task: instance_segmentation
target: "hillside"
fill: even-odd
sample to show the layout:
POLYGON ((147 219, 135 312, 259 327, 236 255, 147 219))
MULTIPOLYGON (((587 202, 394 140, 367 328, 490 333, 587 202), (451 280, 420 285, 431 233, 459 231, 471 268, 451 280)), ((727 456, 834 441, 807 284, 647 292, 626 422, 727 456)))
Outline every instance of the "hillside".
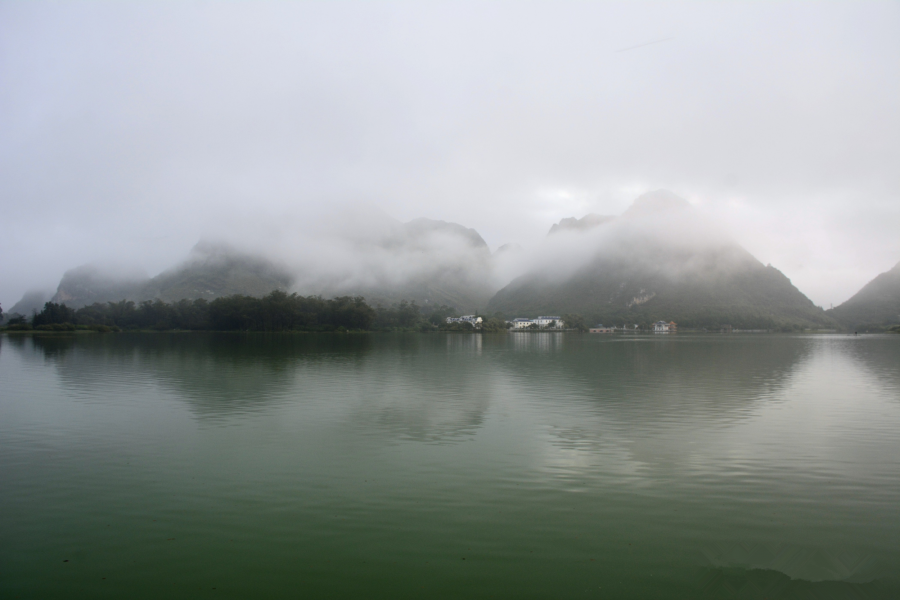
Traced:
POLYGON ((834 328, 835 322, 791 284, 790 280, 772 266, 766 266, 711 225, 702 221, 687 202, 662 189, 642 196, 620 217, 604 221, 586 230, 568 232, 565 240, 558 229, 547 242, 546 254, 551 258, 509 284, 492 298, 487 311, 499 311, 509 316, 578 313, 587 317, 590 323, 651 323, 657 320, 676 321, 681 327, 716 328, 725 324, 744 329, 803 328, 834 328))
POLYGON ((202 298, 209 300, 219 297, 237 294, 260 297, 274 290, 287 290, 291 283, 291 278, 286 269, 269 260, 237 251, 225 245, 202 242, 195 246, 188 261, 155 277, 144 285, 141 293, 144 298, 158 298, 166 302, 202 298))
POLYGON ((900 262, 891 269, 879 275, 848 300, 837 307, 826 312, 846 328, 855 330, 880 329, 888 325, 895 325, 900 323, 900 262))
POLYGON ((50 294, 39 291, 31 291, 25 293, 22 298, 7 311, 5 311, 5 315, 12 315, 29 316, 35 311, 40 311, 43 307, 44 303, 49 299, 50 294))
POLYGON ((140 273, 114 273, 88 264, 65 273, 52 300, 76 308, 95 303, 122 300, 141 301, 159 299, 169 302, 185 299, 210 299, 236 294, 260 297, 274 290, 295 291, 303 295, 342 296, 364 296, 370 304, 390 306, 403 300, 414 301, 424 307, 446 305, 468 312, 484 309, 496 288, 492 287, 492 258, 489 248, 477 231, 458 224, 420 218, 403 224, 384 215, 366 214, 366 222, 323 238, 312 238, 305 253, 287 257, 285 265, 221 244, 199 242, 183 263, 152 278, 140 273))
POLYGON ((287 289, 290 284, 290 279, 286 272, 272 262, 236 251, 226 246, 200 242, 193 249, 188 259, 180 265, 151 278, 145 276, 112 274, 95 266, 87 265, 73 269, 65 273, 52 300, 76 308, 96 303, 125 300, 138 301, 159 299, 169 302, 185 299, 209 299, 236 294, 262 296, 275 289, 287 289))
POLYGON ((414 301, 424 307, 440 305, 452 306, 463 312, 483 311, 495 289, 491 283, 491 252, 479 232, 455 223, 421 218, 405 223, 395 221, 383 222, 372 228, 377 234, 344 239, 345 244, 352 244, 352 265, 333 266, 325 277, 305 278, 301 274, 298 289, 303 293, 321 294, 327 297, 342 295, 363 295, 370 304, 389 306, 402 300, 414 301))
POLYGON ((149 280, 146 275, 135 273, 126 275, 118 273, 113 273, 93 265, 84 265, 70 270, 63 275, 56 292, 50 300, 56 303, 65 304, 71 308, 77 308, 99 302, 117 301, 125 299, 136 301, 150 298, 144 298, 142 293, 143 287, 149 280))

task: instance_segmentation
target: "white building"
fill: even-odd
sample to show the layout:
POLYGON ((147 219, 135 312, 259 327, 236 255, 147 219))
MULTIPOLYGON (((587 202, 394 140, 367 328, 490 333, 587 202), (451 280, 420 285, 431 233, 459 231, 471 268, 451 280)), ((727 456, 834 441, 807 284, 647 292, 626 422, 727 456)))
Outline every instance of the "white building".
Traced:
POLYGON ((677 330, 677 325, 673 322, 667 323, 663 321, 659 321, 653 324, 653 329, 654 333, 675 333, 677 330))
POLYGON ((467 315, 456 318, 452 317, 447 317, 446 321, 448 324, 453 323, 458 323, 462 322, 471 324, 474 328, 480 328, 483 321, 482 317, 474 315, 467 315))
POLYGON ((512 327, 514 329, 525 329, 530 327, 534 322, 534 321, 530 319, 520 318, 516 318, 511 321, 512 327))
POLYGON ((538 316, 534 321, 539 327, 544 328, 550 328, 561 329, 565 326, 560 316, 538 316))
POLYGON ((534 319, 517 318, 510 321, 513 329, 526 329, 534 325, 542 329, 560 329, 564 328, 564 323, 559 316, 540 316, 534 319))

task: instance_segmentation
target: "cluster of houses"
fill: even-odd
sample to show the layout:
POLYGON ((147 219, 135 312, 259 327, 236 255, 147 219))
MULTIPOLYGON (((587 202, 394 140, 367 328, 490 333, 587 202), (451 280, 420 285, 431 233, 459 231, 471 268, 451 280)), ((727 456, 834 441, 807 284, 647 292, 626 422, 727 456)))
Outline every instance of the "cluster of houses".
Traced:
MULTIPOLYGON (((663 321, 659 321, 653 324, 653 333, 674 333, 677 331, 677 327, 676 323, 672 322, 667 323, 663 321)), ((618 329, 615 327, 610 327, 599 324, 589 329, 589 333, 613 333, 618 329)), ((630 328, 624 326, 620 329, 623 331, 632 331, 630 328)), ((639 326, 635 323, 633 331, 637 332, 639 326)))
POLYGON ((511 329, 531 329, 535 328, 544 329, 564 329, 564 323, 560 316, 539 316, 535 319, 517 318, 507 322, 511 324, 511 329))
MULTIPOLYGON (((510 324, 512 329, 564 329, 564 323, 560 316, 540 316, 534 319, 517 318, 506 322, 510 324)), ((467 323, 471 325, 475 328, 480 328, 483 322, 482 317, 474 315, 466 315, 459 317, 447 317, 445 322, 449 324, 456 323, 467 323)))
MULTIPOLYGON (((565 325, 560 316, 539 316, 533 319, 516 318, 508 322, 513 330, 532 329, 564 329, 565 325)), ((483 321, 482 317, 474 315, 467 315, 459 317, 446 317, 447 324, 456 323, 467 323, 476 328, 480 328, 483 321)), ((675 322, 657 321, 653 326, 653 333, 674 333, 678 330, 675 322)), ((612 333, 616 332, 616 327, 610 327, 600 324, 589 329, 589 333, 612 333)), ((634 325, 636 331, 639 325, 634 325)))
POLYGON ((667 323, 663 321, 659 321, 653 324, 653 329, 654 333, 674 333, 677 331, 677 327, 676 323, 672 322, 667 323))
MULTIPOLYGON (((517 318, 506 322, 514 329, 564 329, 564 321, 558 316, 539 316, 535 319, 517 318)), ((482 317, 474 315, 466 315, 459 317, 446 317, 446 323, 467 323, 476 328, 480 328, 483 321, 482 317)))
POLYGON ((459 317, 447 317, 445 321, 449 324, 454 323, 467 323, 471 325, 476 328, 480 328, 483 321, 482 317, 474 315, 467 315, 459 317))

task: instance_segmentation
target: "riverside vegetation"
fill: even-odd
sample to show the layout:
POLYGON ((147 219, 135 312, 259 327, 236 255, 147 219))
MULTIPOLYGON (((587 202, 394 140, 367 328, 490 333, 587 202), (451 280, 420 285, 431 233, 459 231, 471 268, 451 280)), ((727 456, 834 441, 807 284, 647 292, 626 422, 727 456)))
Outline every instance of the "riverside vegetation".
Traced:
MULTIPOLYGON (((310 332, 390 330, 423 331, 474 331, 468 323, 446 323, 446 317, 456 314, 456 309, 443 305, 425 310, 415 302, 402 301, 389 307, 371 306, 361 296, 326 299, 319 296, 303 296, 276 290, 261 298, 242 295, 225 296, 209 301, 202 299, 184 299, 170 304, 160 300, 136 302, 127 300, 94 304, 77 309, 68 308, 64 303, 48 302, 28 320, 21 316, 10 320, 7 330, 69 331, 90 330, 104 332, 126 330, 258 331, 267 332, 304 331, 310 332)), ((487 332, 504 330, 508 327, 504 319, 495 316, 485 318, 481 331, 487 332)))
MULTIPOLYGON (((204 299, 183 299, 169 304, 160 300, 137 302, 127 300, 94 304, 76 309, 69 307, 64 303, 46 302, 40 312, 35 312, 30 319, 20 315, 10 318, 0 330, 13 331, 40 331, 71 332, 80 330, 101 332, 134 331, 215 331, 301 332, 392 331, 423 332, 438 331, 491 333, 507 331, 510 327, 502 312, 483 316, 482 326, 478 329, 465 322, 446 323, 447 317, 456 316, 459 312, 451 306, 421 307, 417 303, 404 300, 389 307, 369 305, 362 296, 348 296, 326 299, 319 296, 303 296, 276 290, 263 297, 232 295, 208 301, 204 299)), ((589 329, 588 320, 578 313, 568 313, 561 316, 568 330, 585 332, 589 329)), ((639 331, 652 330, 650 322, 643 320, 636 324, 639 331)), ((789 328, 776 328, 775 331, 798 331, 796 326, 789 328)), ((900 332, 900 327, 894 327, 890 332, 900 332)))
POLYGON ((272 258, 249 253, 223 243, 199 242, 184 262, 150 279, 140 273, 114 273, 85 264, 65 273, 54 293, 26 293, 9 312, 25 328, 28 315, 47 312, 34 326, 49 327, 75 326, 174 329, 263 330, 406 329, 421 330, 468 328, 465 324, 449 328, 442 317, 480 310, 497 319, 486 322, 484 330, 505 329, 504 317, 570 314, 565 326, 579 329, 577 315, 583 315, 585 323, 625 324, 646 330, 653 321, 675 321, 680 329, 709 330, 732 329, 782 331, 829 330, 872 332, 889 330, 900 323, 900 264, 875 278, 848 301, 828 311, 814 304, 778 268, 764 264, 701 217, 687 201, 662 189, 641 196, 620 216, 589 215, 560 221, 551 228, 540 252, 547 260, 526 259, 514 246, 504 245, 492 254, 478 232, 455 223, 420 219, 405 224, 385 217, 366 218, 366 228, 334 241, 358 260, 327 267, 328 273, 298 272, 272 258), (84 312, 61 318, 44 306, 46 300, 84 312), (502 274, 521 274, 497 290, 502 274), (359 268, 372 270, 372 277, 357 277, 359 268), (288 296, 289 288, 314 296, 288 296), (400 280, 384 276, 388 273, 408 275, 400 280), (367 298, 368 312, 355 298, 367 298), (423 268, 408 272, 409 264, 423 268))

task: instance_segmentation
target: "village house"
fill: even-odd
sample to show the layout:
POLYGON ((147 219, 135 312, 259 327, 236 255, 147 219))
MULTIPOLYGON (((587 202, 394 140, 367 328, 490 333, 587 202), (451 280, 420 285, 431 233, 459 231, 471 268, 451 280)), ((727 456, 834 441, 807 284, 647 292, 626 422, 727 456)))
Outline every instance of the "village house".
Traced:
POLYGON ((483 321, 482 317, 474 315, 465 315, 467 316, 455 317, 447 317, 445 321, 449 324, 454 323, 467 323, 471 324, 474 328, 480 328, 483 321))
POLYGON ((527 329, 532 327, 533 325, 541 329, 560 329, 564 328, 564 323, 559 316, 540 316, 534 319, 516 318, 509 322, 512 326, 513 329, 527 329))
POLYGON ((541 328, 550 328, 561 329, 565 326, 562 320, 559 316, 539 316, 533 321, 541 328))
POLYGON ((588 329, 590 333, 613 333, 615 328, 611 327, 607 327, 599 323, 596 327, 588 329))
POLYGON ((654 333, 675 333, 677 330, 677 326, 675 322, 671 322, 667 323, 663 321, 659 321, 653 324, 653 329, 654 333))

